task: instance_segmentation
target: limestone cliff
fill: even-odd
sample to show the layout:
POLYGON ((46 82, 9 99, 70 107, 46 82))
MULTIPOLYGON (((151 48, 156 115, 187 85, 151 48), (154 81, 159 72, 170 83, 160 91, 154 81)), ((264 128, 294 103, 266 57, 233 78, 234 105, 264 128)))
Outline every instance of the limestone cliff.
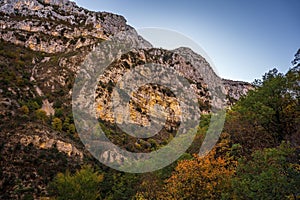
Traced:
POLYGON ((79 7, 73 2, 66 0, 4 0, 0 2, 0 11, 1 15, 0 20, 0 26, 1 32, 0 36, 3 40, 27 47, 33 50, 51 53, 66 52, 73 51, 78 48, 91 45, 107 39, 120 31, 127 31, 131 30, 139 39, 147 45, 150 45, 137 35, 133 28, 127 25, 124 17, 106 12, 93 12, 79 7))

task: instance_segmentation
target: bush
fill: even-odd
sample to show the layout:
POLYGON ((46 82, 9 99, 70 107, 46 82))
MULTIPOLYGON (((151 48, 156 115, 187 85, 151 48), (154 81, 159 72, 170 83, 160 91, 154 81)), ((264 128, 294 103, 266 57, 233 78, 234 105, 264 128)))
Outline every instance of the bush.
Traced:
POLYGON ((20 110, 23 114, 28 115, 29 113, 29 108, 25 105, 21 107, 20 110))
POLYGON ((67 133, 74 134, 76 131, 76 129, 74 124, 70 124, 68 128, 67 133))
POLYGON ((45 122, 47 119, 47 115, 45 111, 41 109, 36 110, 35 112, 37 119, 43 121, 41 122, 45 122))
POLYGON ((52 127, 53 129, 58 131, 62 131, 62 121, 58 118, 54 118, 52 122, 52 127))
POLYGON ((53 181, 49 186, 50 194, 59 200, 70 200, 68 199, 77 200, 93 200, 97 199, 100 195, 100 191, 99 184, 103 181, 103 176, 96 172, 89 166, 85 166, 80 170, 73 175, 72 176, 68 170, 65 174, 61 173, 57 174, 53 181))

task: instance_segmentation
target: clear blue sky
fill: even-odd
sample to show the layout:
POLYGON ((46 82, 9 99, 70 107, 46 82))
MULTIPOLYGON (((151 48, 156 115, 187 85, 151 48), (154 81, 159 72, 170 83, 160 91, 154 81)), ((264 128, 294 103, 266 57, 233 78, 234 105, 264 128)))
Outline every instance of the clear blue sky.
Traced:
POLYGON ((128 24, 136 28, 155 27, 168 29, 176 31, 190 38, 203 48, 214 63, 220 76, 226 78, 237 80, 242 80, 252 82, 254 79, 259 78, 270 69, 275 67, 282 72, 286 72, 291 65, 290 63, 293 57, 300 45, 300 0, 252 0, 254 1, 233 0, 167 0, 75 0, 77 4, 88 9, 98 11, 106 11, 122 15, 127 19, 128 24))

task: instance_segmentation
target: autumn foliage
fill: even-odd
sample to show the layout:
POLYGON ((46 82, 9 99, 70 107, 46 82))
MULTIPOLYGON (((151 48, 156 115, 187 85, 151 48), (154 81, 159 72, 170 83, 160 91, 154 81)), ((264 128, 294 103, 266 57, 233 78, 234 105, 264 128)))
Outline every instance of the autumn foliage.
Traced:
POLYGON ((170 178, 166 180, 166 184, 164 190, 161 194, 160 199, 217 199, 226 198, 231 192, 231 178, 235 172, 236 162, 230 154, 230 150, 229 139, 225 137, 206 157, 201 157, 195 154, 193 160, 187 160, 179 162, 174 172, 170 178))

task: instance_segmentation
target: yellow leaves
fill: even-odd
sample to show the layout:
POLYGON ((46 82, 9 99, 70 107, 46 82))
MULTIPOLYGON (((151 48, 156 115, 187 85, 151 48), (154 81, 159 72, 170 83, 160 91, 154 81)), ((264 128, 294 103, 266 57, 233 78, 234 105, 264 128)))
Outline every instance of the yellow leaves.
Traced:
POLYGON ((231 178, 235 172, 236 162, 227 156, 225 155, 229 155, 223 151, 229 151, 228 144, 229 140, 225 139, 205 157, 199 157, 198 155, 194 155, 194 159, 179 162, 174 172, 170 178, 165 182, 166 184, 164 189, 166 192, 161 197, 161 199, 221 199, 223 194, 227 194, 231 192, 231 178), (220 152, 222 156, 217 156, 220 152))

